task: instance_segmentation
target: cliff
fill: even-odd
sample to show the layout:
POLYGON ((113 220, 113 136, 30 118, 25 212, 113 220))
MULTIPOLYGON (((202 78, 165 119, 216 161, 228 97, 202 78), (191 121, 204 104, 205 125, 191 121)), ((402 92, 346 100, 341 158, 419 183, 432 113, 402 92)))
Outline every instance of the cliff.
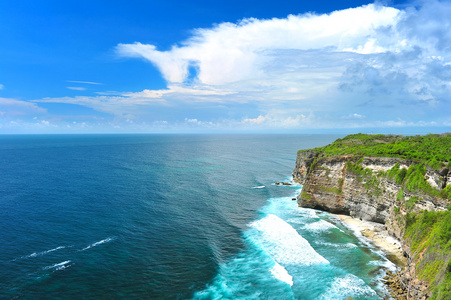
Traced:
MULTIPOLYGON (((414 159, 417 149, 407 156, 401 145, 408 146, 412 139, 395 136, 377 136, 356 135, 343 138, 326 147, 299 151, 293 173, 294 180, 302 184, 303 188, 298 198, 298 204, 303 207, 314 208, 336 213, 349 215, 355 218, 385 224, 389 233, 401 241, 408 263, 400 278, 405 290, 415 299, 425 299, 430 297, 438 299, 448 299, 451 295, 451 242, 442 239, 451 229, 447 227, 448 208, 450 204, 451 172, 447 166, 450 148, 443 149, 444 159, 426 158, 435 168, 426 163, 422 163, 421 159, 414 159), (384 155, 384 151, 393 157, 382 157, 366 156, 365 154, 384 155), (428 214, 435 221, 427 223, 428 214)), ((434 144, 445 144, 451 142, 449 135, 442 136, 428 136, 428 143, 431 138, 434 144)))

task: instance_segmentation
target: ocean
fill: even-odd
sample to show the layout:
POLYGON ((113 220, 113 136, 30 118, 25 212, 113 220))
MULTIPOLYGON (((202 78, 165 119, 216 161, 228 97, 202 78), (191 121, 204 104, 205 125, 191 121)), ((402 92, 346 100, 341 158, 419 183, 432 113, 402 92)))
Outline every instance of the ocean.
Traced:
POLYGON ((301 208, 292 199, 302 190, 300 185, 275 185, 275 181, 290 182, 297 150, 326 145, 342 135, 245 135, 208 134, 188 135, 1 135, 0 143, 0 299, 313 299, 380 299, 387 295, 381 280, 385 270, 395 268, 381 252, 341 223, 337 217, 321 211, 301 208))

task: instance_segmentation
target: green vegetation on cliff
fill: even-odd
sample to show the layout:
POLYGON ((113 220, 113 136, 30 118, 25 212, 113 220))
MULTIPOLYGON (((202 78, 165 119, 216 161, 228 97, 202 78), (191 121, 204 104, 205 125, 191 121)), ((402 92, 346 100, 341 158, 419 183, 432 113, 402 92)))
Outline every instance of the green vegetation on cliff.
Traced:
POLYGON ((410 213, 406 215, 406 223, 405 238, 409 240, 411 250, 417 263, 418 276, 420 280, 428 280, 433 288, 433 295, 432 299, 451 299, 451 263, 450 259, 451 255, 451 211, 438 212, 422 211, 420 214, 410 213))
POLYGON ((367 168, 363 168, 360 164, 363 160, 362 158, 355 163, 350 160, 346 162, 346 170, 355 174, 357 180, 361 182, 365 179, 365 183, 363 185, 366 189, 367 195, 374 196, 378 197, 382 195, 382 188, 380 185, 376 175, 374 175, 371 169, 367 168))
POLYGON ((397 184, 401 185, 407 190, 411 192, 422 192, 432 196, 436 196, 445 199, 451 200, 451 184, 442 190, 438 190, 430 185, 427 181, 425 177, 427 168, 424 164, 420 163, 416 164, 412 164, 408 169, 404 168, 400 168, 399 163, 397 163, 386 173, 382 174, 394 179, 397 184))
POLYGON ((451 134, 431 134, 423 136, 410 136, 406 137, 395 135, 377 135, 356 134, 347 136, 342 139, 338 139, 331 144, 323 147, 314 148, 313 150, 321 154, 315 159, 312 168, 315 167, 317 161, 323 157, 351 155, 361 160, 347 161, 347 170, 357 175, 357 179, 366 181, 365 186, 377 196, 380 194, 375 177, 387 176, 410 192, 423 192, 429 195, 451 200, 451 184, 442 190, 432 187, 426 179, 426 174, 428 166, 433 169, 437 170, 444 167, 448 167, 449 161, 451 161, 451 134), (409 168, 402 168, 397 163, 390 171, 377 174, 373 174, 371 170, 360 165, 363 160, 363 156, 374 157, 394 157, 413 162, 409 168))
POLYGON ((405 168, 401 168, 398 162, 391 169, 386 172, 381 171, 374 174, 371 169, 362 167, 361 165, 363 158, 361 159, 355 162, 349 159, 346 163, 347 171, 355 174, 358 181, 366 180, 363 185, 367 188, 367 192, 372 191, 373 195, 378 196, 382 195, 377 177, 387 177, 393 180, 407 190, 411 192, 421 192, 433 196, 439 197, 444 199, 451 200, 451 184, 442 190, 438 190, 429 184, 425 177, 427 169, 427 167, 421 163, 413 164, 407 169, 405 168))
POLYGON ((337 140, 326 146, 313 149, 320 152, 325 156, 350 155, 356 155, 378 157, 393 157, 420 162, 435 169, 439 169, 446 166, 451 159, 451 134, 431 134, 423 136, 417 136, 381 135, 353 134, 337 140))

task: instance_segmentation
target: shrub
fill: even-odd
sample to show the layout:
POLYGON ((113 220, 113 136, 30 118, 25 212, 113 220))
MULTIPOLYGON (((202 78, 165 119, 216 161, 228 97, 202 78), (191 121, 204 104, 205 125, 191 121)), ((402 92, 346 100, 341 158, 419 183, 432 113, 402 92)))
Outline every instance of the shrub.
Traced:
POLYGON ((405 168, 401 168, 396 176, 396 180, 395 178, 396 183, 401 184, 402 184, 407 173, 407 170, 405 168))
POLYGON ((414 205, 418 202, 419 198, 416 196, 409 198, 406 202, 405 204, 407 209, 410 210, 411 210, 416 206, 414 205))
MULTIPOLYGON (((447 185, 440 193, 442 197, 442 198, 446 199, 451 200, 451 184, 449 185, 447 185)), ((450 210, 449 207, 448 209, 450 210)))
POLYGON ((389 170, 388 175, 391 178, 393 178, 398 174, 400 167, 399 163, 397 163, 389 170))
POLYGON ((397 196, 397 200, 401 202, 404 200, 404 192, 403 188, 401 188, 398 193, 397 196))
POLYGON ((337 140, 331 144, 324 147, 314 148, 322 153, 326 156, 344 155, 349 154, 361 156, 372 156, 397 157, 423 163, 435 169, 440 169, 447 162, 451 161, 451 135, 442 135, 432 134, 424 136, 411 136, 407 137, 388 135, 377 135, 353 134, 337 140))

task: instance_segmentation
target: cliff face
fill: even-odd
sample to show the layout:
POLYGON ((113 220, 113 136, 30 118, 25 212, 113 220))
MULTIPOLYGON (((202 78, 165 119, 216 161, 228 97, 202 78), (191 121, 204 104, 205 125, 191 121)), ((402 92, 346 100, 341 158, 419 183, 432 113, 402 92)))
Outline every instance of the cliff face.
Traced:
MULTIPOLYGON (((381 172, 387 172, 397 164, 402 168, 408 169, 412 163, 395 158, 375 157, 366 157, 358 164, 364 169, 368 169, 372 171, 371 175, 361 175, 347 169, 350 162, 356 161, 352 156, 342 156, 319 158, 319 154, 314 151, 303 151, 298 154, 295 168, 293 172, 294 180, 304 185, 302 192, 298 197, 298 202, 300 206, 319 209, 335 213, 345 214, 359 219, 376 222, 388 225, 394 221, 389 217, 393 215, 395 207, 399 207, 414 196, 416 200, 413 211, 428 210, 446 210, 447 202, 442 199, 424 193, 412 192, 402 189, 402 185, 396 183, 394 179, 384 176, 378 176, 381 172), (398 194, 402 191, 402 196, 398 194)), ((428 168, 426 175, 432 186, 443 188, 448 183, 446 179, 450 176, 447 169, 440 173, 428 168)), ((396 230, 392 233, 401 239, 396 230)))
MULTIPOLYGON (((445 211, 449 203, 442 198, 418 191, 412 192, 396 182, 396 178, 386 175, 394 166, 398 165, 400 169, 409 169, 412 162, 396 158, 374 157, 365 157, 359 160, 351 155, 328 157, 322 157, 320 153, 312 150, 298 152, 296 164, 293 174, 294 180, 303 185, 302 193, 298 197, 298 204, 303 207, 319 209, 335 213, 344 214, 364 220, 385 224, 388 232, 402 242, 403 250, 408 259, 411 263, 404 272, 404 280, 409 281, 413 278, 411 292, 415 299, 427 298, 431 293, 426 283, 420 281, 416 277, 415 263, 419 261, 415 254, 411 253, 409 241, 405 239, 406 227, 406 216, 410 213, 418 213, 422 210, 435 211, 445 211)), ((441 190, 451 183, 451 173, 447 168, 437 171, 428 168, 425 175, 427 182, 434 188, 441 190)), ((448 261, 449 257, 443 260, 448 261)))

